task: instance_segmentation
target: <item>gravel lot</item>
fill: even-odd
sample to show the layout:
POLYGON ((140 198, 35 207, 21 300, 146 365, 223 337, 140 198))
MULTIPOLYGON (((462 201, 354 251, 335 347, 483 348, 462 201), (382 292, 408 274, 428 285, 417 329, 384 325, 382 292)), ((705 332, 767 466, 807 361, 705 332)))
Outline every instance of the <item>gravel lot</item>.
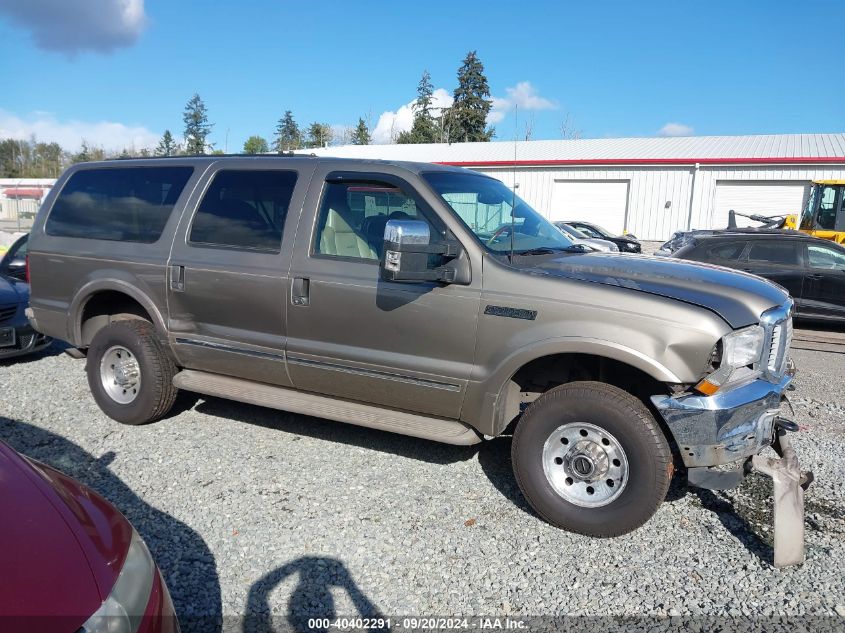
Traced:
MULTIPOLYGON (((691 492, 676 482, 656 516, 638 532, 612 540, 595 540, 559 531, 540 521, 523 502, 510 471, 508 437, 471 448, 452 447, 221 400, 183 398, 171 418, 139 429, 122 426, 103 416, 90 397, 81 361, 72 360, 55 345, 42 355, 0 365, 0 438, 22 452, 64 470, 103 494, 125 513, 146 540, 165 576, 185 630, 208 630, 210 622, 201 617, 224 618, 226 628, 241 630, 237 616, 247 613, 279 616, 278 624, 299 615, 618 615, 683 616, 684 623, 702 616, 833 616, 832 625, 845 626, 845 487, 845 363, 842 355, 796 350, 793 355, 800 368, 793 400, 803 431, 794 438, 803 467, 815 470, 817 480, 807 497, 807 563, 802 567, 775 571, 771 564, 769 485, 754 475, 733 493, 691 492)), ((243 629, 261 628, 270 622, 259 617, 243 629)))

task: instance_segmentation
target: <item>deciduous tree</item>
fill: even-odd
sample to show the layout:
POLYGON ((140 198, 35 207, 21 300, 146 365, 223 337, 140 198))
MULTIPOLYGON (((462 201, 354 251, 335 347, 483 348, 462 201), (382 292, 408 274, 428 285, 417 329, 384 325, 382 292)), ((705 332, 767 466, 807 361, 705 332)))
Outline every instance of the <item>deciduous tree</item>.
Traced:
POLYGON ((326 147, 331 143, 333 136, 333 132, 331 126, 324 123, 314 122, 309 125, 307 132, 307 147, 312 148, 326 147))
POLYGON ((267 140, 262 137, 257 135, 253 135, 246 140, 243 147, 243 152, 247 154, 264 154, 269 152, 269 148, 267 140))

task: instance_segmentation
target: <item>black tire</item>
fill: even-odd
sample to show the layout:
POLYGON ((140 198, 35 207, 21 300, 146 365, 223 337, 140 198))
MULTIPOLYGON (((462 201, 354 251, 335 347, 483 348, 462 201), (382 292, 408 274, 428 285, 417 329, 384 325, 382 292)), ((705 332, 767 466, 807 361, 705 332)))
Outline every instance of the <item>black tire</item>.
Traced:
POLYGON ((114 322, 98 331, 88 349, 86 370, 89 386, 96 403, 107 416, 123 424, 140 425, 160 419, 170 411, 179 392, 173 385, 173 379, 177 371, 176 367, 164 350, 151 323, 145 320, 129 319, 114 322), (120 403, 107 393, 101 379, 101 362, 105 354, 117 345, 129 351, 136 361, 140 376, 140 380, 134 400, 128 403, 120 403))
POLYGON ((529 504, 546 521, 565 530, 596 537, 618 536, 634 530, 650 519, 664 499, 671 479, 672 455, 664 434, 651 414, 641 401, 621 389, 604 383, 583 381, 565 384, 548 391, 530 405, 517 425, 512 444, 512 463, 518 485, 529 504), (562 426, 572 423, 586 423, 610 434, 621 447, 627 462, 627 475, 624 487, 620 483, 618 496, 599 507, 583 507, 572 502, 556 491, 544 469, 544 448, 548 439, 551 451, 557 440, 550 440, 562 426))

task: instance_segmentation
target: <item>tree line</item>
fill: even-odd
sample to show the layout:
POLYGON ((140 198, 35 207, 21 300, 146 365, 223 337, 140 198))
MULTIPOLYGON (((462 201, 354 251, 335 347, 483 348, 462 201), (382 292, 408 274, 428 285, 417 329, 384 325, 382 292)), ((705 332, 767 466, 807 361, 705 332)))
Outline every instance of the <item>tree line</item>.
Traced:
MULTIPOLYGON (((155 148, 126 148, 117 152, 108 152, 102 148, 93 146, 83 139, 80 149, 75 152, 67 151, 58 144, 38 142, 34 137, 29 140, 0 139, 0 177, 56 177, 71 163, 118 158, 183 155, 219 154, 224 152, 208 141, 213 125, 209 120, 208 109, 199 94, 194 94, 186 104, 183 113, 183 142, 178 142, 170 130, 166 130, 155 148)), ((490 141, 495 135, 494 128, 487 126, 487 117, 492 107, 490 91, 483 64, 475 51, 469 51, 459 68, 451 106, 436 108, 434 102, 434 88, 429 72, 425 69, 417 87, 417 96, 413 103, 413 122, 410 130, 390 134, 392 143, 436 143, 490 141)), ((283 153, 299 149, 325 147, 334 143, 366 145, 373 141, 368 117, 360 116, 355 127, 338 130, 328 124, 315 121, 303 127, 298 124, 291 110, 285 110, 277 123, 271 141, 259 135, 252 135, 245 142, 241 151, 246 154, 283 153)))

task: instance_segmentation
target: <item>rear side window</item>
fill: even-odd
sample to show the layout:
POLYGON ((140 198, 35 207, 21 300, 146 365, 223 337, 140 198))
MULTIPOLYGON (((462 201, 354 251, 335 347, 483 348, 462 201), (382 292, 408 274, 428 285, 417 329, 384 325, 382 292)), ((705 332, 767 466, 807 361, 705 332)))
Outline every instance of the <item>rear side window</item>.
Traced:
POLYGON ((743 242, 730 242, 732 243, 722 244, 710 248, 707 252, 709 257, 714 259, 729 260, 738 260, 744 249, 745 243, 743 242))
POLYGON ((254 171, 238 170, 222 170, 216 174, 195 215, 189 236, 189 242, 197 244, 252 250, 279 252, 284 224, 297 178, 296 172, 275 170, 254 171))
POLYGON ((798 265, 798 252, 797 245, 794 241, 781 238, 780 240, 766 241, 759 241, 753 242, 748 257, 749 261, 764 262, 781 265, 798 265))
POLYGON ((92 169, 81 170, 72 175, 58 196, 45 225, 47 234, 57 236, 146 243, 152 243, 159 239, 177 201, 193 171, 192 167, 182 166, 92 169))

